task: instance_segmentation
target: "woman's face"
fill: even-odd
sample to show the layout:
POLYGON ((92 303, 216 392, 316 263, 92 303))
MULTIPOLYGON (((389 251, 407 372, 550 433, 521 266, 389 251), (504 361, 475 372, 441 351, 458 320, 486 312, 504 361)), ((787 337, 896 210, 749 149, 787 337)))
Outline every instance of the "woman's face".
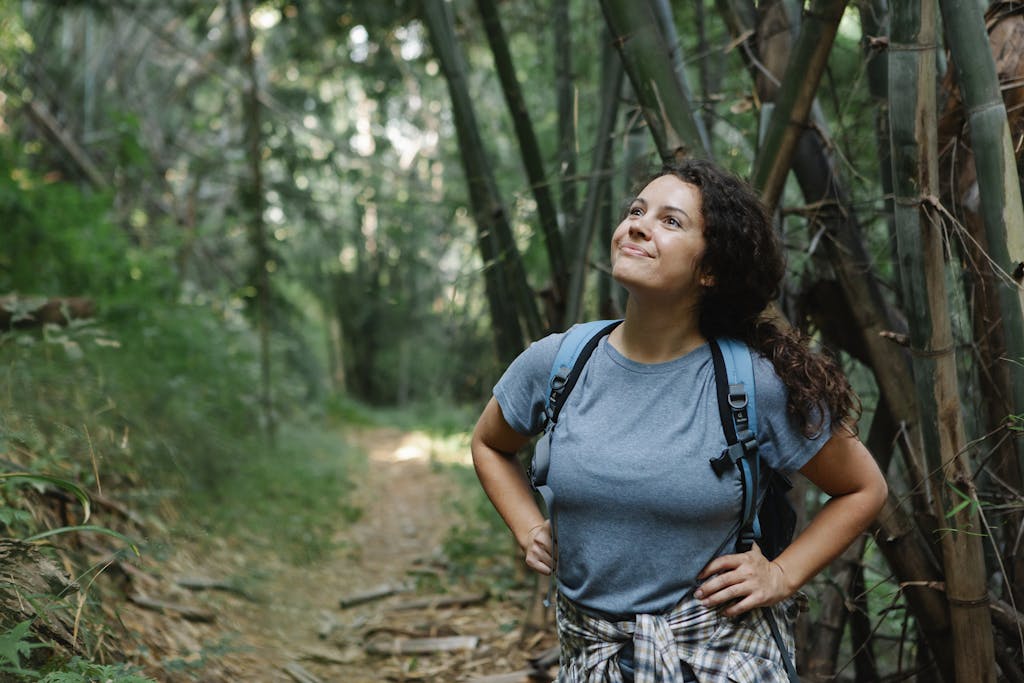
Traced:
POLYGON ((666 294, 675 297, 697 297, 701 284, 701 261, 705 250, 704 223, 701 211, 701 195, 699 189, 673 175, 663 175, 651 181, 630 204, 626 216, 613 233, 611 248, 612 273, 615 279, 632 293, 666 294))

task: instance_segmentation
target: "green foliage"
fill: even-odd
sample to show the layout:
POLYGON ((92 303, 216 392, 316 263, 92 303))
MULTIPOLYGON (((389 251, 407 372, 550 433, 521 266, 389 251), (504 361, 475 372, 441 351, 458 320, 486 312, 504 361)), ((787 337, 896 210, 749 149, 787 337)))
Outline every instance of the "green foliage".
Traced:
POLYGON ((41 669, 27 668, 28 662, 22 660, 29 656, 32 650, 47 647, 31 639, 31 621, 23 621, 5 632, 0 632, 0 673, 18 675, 20 680, 44 683, 92 683, 98 681, 105 683, 153 683, 153 679, 138 675, 134 667, 123 665, 103 665, 94 663, 80 657, 74 657, 65 662, 54 661, 48 662, 41 669))
POLYGON ((195 534, 198 541, 225 538, 278 555, 300 565, 321 558, 334 547, 333 535, 336 531, 360 518, 363 511, 348 500, 354 482, 362 473, 363 460, 357 451, 346 446, 338 435, 314 424, 291 424, 283 427, 276 437, 277 448, 255 448, 234 469, 230 479, 222 482, 213 495, 201 492, 187 496, 181 501, 190 511, 183 532, 195 534))
POLYGON ((8 631, 0 634, 0 672, 27 675, 33 672, 22 668, 22 658, 28 656, 32 650, 43 646, 30 640, 30 621, 22 621, 8 631))
POLYGON ((90 662, 78 657, 74 657, 59 670, 49 672, 39 679, 40 683, 93 683, 99 681, 106 683, 153 683, 153 679, 138 674, 137 669, 126 665, 103 665, 90 662))
POLYGON ((453 498, 451 504, 459 514, 459 522, 447 531, 443 544, 443 549, 449 574, 452 578, 477 583, 493 594, 499 595, 518 585, 515 563, 517 555, 517 549, 507 528, 481 488, 471 467, 451 466, 446 471, 458 481, 463 495, 453 498))
POLYGON ((35 175, 22 164, 27 160, 15 153, 10 142, 0 138, 0 167, 8 172, 0 173, 0 224, 4 225, 4 239, 0 247, 0 292, 16 291, 25 294, 61 295, 80 294, 107 295, 130 282, 134 266, 131 245, 107 216, 111 201, 107 195, 82 193, 78 187, 69 183, 49 181, 35 175))

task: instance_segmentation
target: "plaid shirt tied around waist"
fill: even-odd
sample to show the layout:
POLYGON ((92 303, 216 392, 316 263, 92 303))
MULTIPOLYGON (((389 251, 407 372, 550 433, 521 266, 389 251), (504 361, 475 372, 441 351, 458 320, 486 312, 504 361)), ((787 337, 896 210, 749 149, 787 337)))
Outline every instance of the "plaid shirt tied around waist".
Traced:
MULTIPOLYGON (((561 649, 560 683, 624 683, 619 663, 619 653, 631 640, 634 646, 633 661, 635 683, 679 683, 684 681, 680 660, 689 665, 700 683, 788 683, 789 679, 780 652, 761 608, 736 618, 725 617, 718 609, 706 609, 693 596, 685 598, 667 614, 638 614, 634 620, 608 621, 583 610, 559 593, 557 598, 556 617, 561 649)), ((796 610, 796 600, 791 598, 772 607, 791 659, 795 660, 793 626, 796 610)))

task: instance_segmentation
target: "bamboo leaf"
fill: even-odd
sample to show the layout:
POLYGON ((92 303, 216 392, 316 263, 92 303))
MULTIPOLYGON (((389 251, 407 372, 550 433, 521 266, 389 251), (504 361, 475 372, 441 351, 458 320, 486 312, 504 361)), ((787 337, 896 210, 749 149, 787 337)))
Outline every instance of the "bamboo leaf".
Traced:
POLYGON ((33 542, 61 534, 73 532, 95 532, 111 536, 125 542, 130 547, 137 557, 142 556, 135 541, 127 536, 109 528, 96 525, 77 525, 75 526, 66 526, 47 530, 23 539, 26 542, 33 542))
POLYGON ((13 473, 4 473, 0 474, 0 479, 20 480, 19 479, 41 483, 49 484, 68 491, 78 499, 83 508, 83 515, 82 524, 86 523, 90 517, 91 509, 90 502, 87 493, 79 486, 67 480, 49 475, 23 472, 17 472, 13 473))

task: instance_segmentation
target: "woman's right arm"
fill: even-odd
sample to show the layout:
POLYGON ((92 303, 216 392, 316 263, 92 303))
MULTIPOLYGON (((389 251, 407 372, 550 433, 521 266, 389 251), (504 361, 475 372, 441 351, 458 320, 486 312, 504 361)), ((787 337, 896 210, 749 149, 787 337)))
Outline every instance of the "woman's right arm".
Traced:
POLYGON ((505 419, 497 401, 492 397, 484 409, 473 432, 471 448, 476 473, 488 497, 513 534, 524 553, 527 567, 544 575, 551 574, 553 566, 553 549, 550 524, 542 515, 524 471, 515 455, 530 439, 515 431, 505 419))

